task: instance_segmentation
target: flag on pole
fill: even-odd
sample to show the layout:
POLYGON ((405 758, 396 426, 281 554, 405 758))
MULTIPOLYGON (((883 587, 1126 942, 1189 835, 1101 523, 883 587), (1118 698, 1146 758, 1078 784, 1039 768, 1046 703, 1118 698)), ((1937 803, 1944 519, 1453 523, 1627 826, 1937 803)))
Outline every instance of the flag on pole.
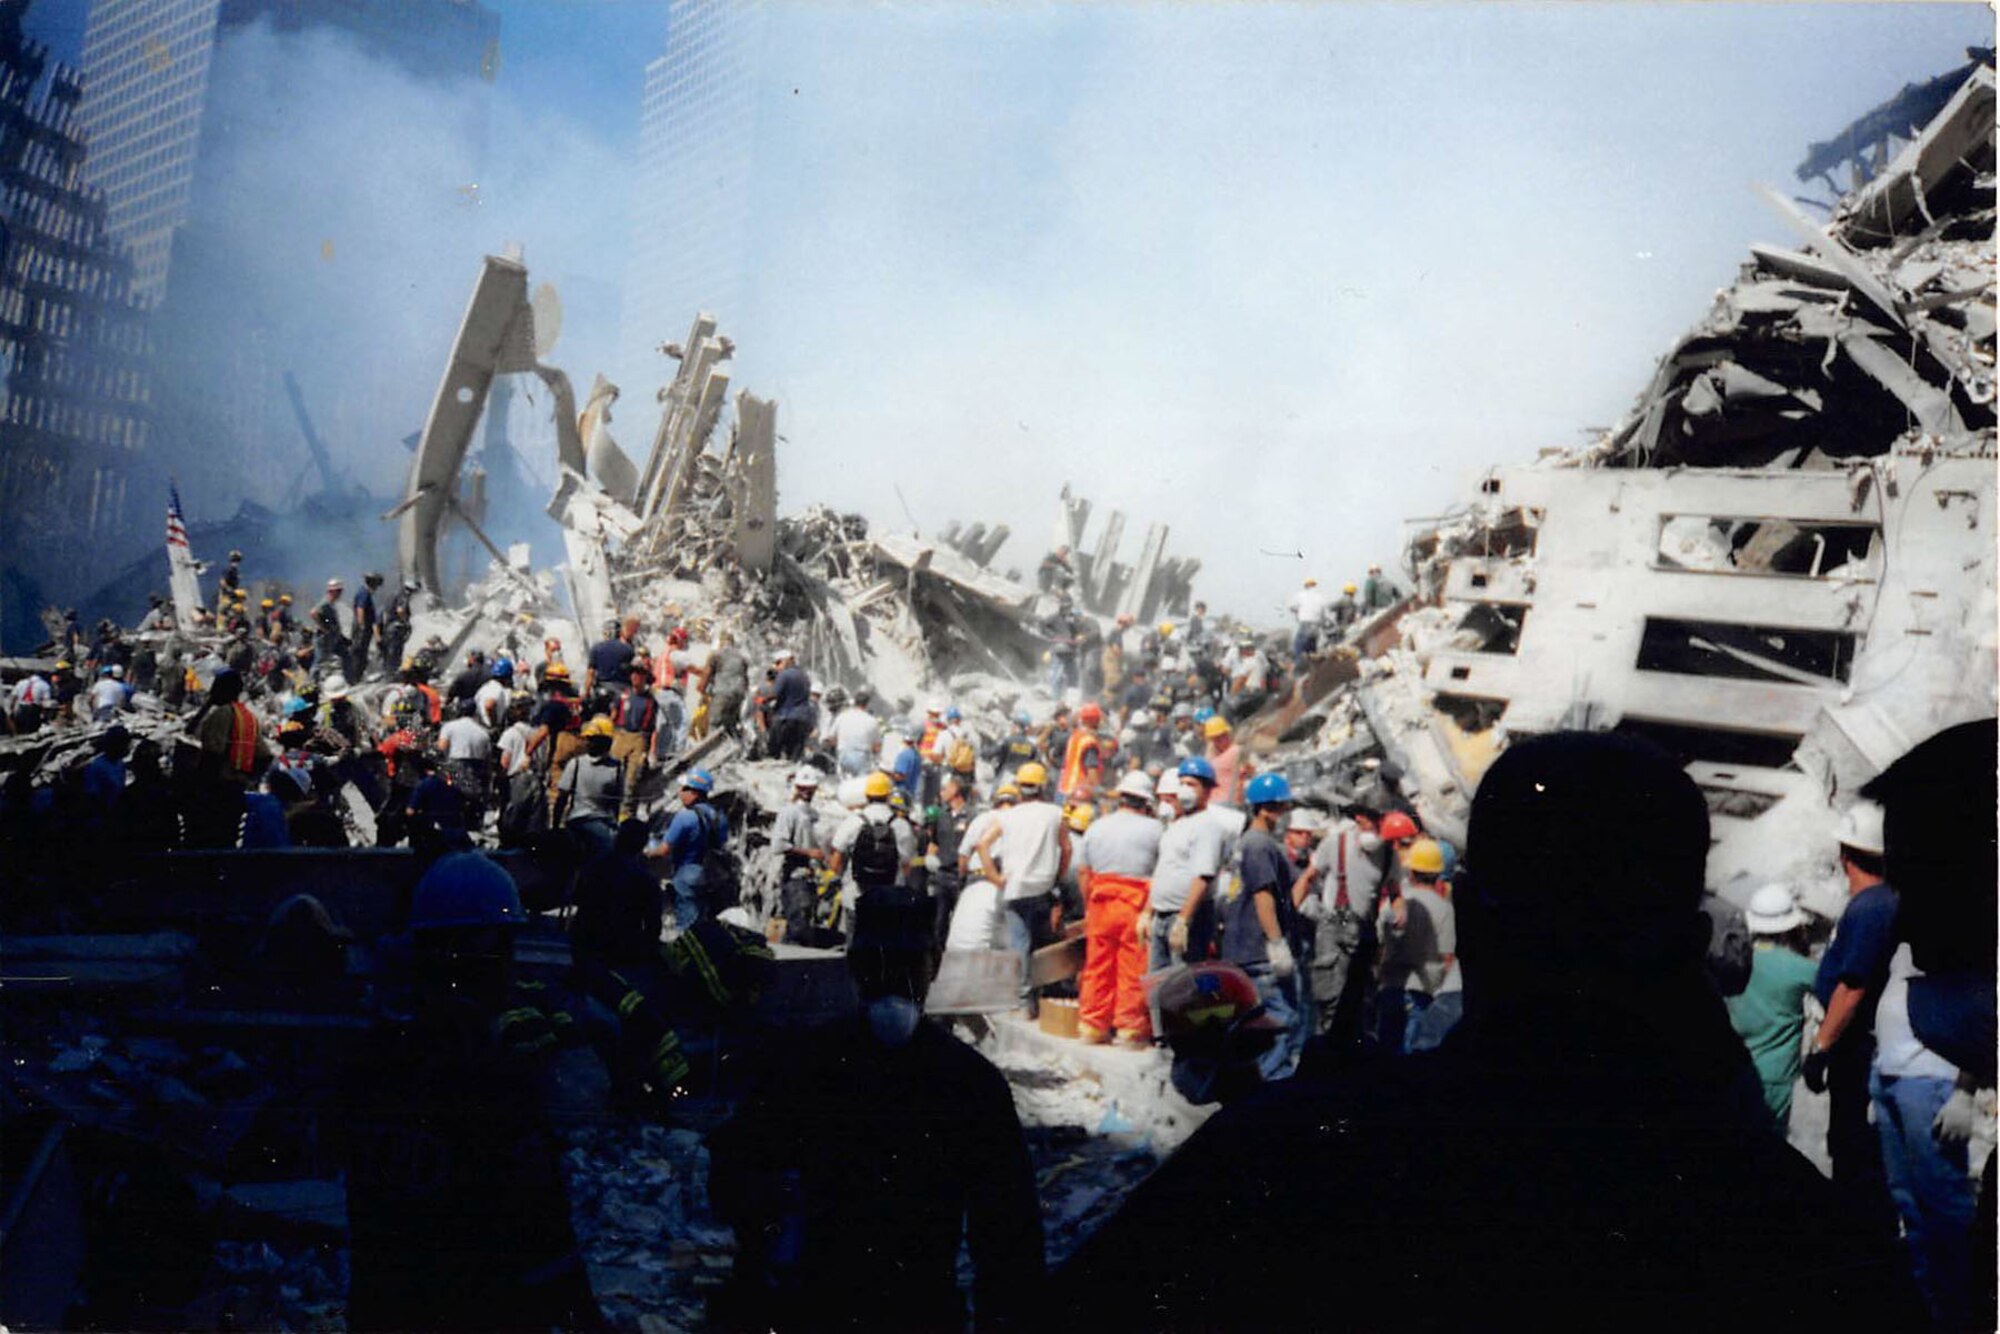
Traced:
POLYGON ((167 517, 166 543, 170 572, 170 585, 175 605, 176 624, 183 632, 197 629, 197 613, 202 606, 196 566, 188 538, 176 483, 170 482, 170 500, 167 517))

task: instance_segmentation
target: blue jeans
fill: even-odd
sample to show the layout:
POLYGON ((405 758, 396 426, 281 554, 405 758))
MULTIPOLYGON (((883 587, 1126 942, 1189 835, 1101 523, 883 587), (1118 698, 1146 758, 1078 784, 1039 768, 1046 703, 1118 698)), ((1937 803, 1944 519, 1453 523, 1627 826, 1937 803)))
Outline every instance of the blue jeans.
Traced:
POLYGON ((1284 1025, 1272 1046, 1259 1059, 1259 1072, 1267 1082, 1289 1077, 1295 1069, 1305 1036, 1302 1021, 1308 1009, 1299 1003, 1299 976, 1296 971, 1288 977, 1279 978, 1267 964, 1246 965, 1245 970, 1255 984, 1268 1015, 1284 1025))
POLYGON ((1970 1231, 1975 1209, 1975 1193, 1964 1144, 1940 1146, 1931 1134, 1932 1121, 1953 1091, 1953 1082, 1942 1078, 1885 1076, 1871 1068, 1869 1087, 1890 1195, 1902 1221, 1914 1279, 1934 1321, 1944 1328, 1968 1328, 1972 1309, 1972 1261, 1970 1231))
POLYGON ((864 775, 872 769, 874 757, 872 753, 865 749, 855 748, 853 749, 841 749, 838 753, 838 766, 842 775, 847 776, 864 775))
POLYGON ((691 863, 676 870, 673 877, 674 915, 677 926, 683 931, 690 929, 701 914, 702 867, 697 863, 691 863))
POLYGON ((1413 1005, 1406 1032, 1406 1050, 1411 1053, 1435 1050, 1462 1016, 1462 992, 1453 991, 1429 998, 1412 992, 1413 1005))
POLYGON ((1373 1038, 1384 1054, 1401 1055, 1407 1052, 1407 1045, 1415 1017, 1411 1000, 1412 994, 1399 988, 1385 987, 1377 991, 1373 1038))

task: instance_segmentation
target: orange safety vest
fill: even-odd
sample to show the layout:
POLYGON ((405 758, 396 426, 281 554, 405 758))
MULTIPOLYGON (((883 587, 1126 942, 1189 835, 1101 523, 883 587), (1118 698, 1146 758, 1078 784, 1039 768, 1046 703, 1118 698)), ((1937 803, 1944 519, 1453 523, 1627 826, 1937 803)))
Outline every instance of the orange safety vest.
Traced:
POLYGON ((226 756, 229 768, 236 773, 249 774, 254 768, 258 735, 258 724, 255 716, 249 708, 238 700, 231 703, 231 724, 226 756))
POLYGON ((1059 791, 1067 797, 1086 795, 1093 789, 1102 770, 1101 750, 1102 740, 1095 732, 1080 729, 1070 737, 1059 778, 1059 791), (1087 756, 1098 756, 1098 775, 1086 776, 1085 761, 1087 756))
POLYGON ((943 723, 931 723, 927 722, 921 734, 917 747, 920 756, 926 760, 930 759, 938 736, 943 729, 943 723))
POLYGON ((432 726, 441 722, 441 695, 435 688, 425 683, 418 683, 417 688, 426 701, 428 721, 432 726))

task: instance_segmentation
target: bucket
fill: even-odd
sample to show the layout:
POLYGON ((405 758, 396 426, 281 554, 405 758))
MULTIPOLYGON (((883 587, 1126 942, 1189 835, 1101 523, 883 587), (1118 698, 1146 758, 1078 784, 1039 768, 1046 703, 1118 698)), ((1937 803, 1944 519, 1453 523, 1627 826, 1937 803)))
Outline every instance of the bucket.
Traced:
POLYGON ((1073 1039, 1077 1037, 1079 1028, 1079 1001, 1073 998, 1043 997, 1039 1003, 1039 1025, 1043 1031, 1055 1036, 1073 1039))

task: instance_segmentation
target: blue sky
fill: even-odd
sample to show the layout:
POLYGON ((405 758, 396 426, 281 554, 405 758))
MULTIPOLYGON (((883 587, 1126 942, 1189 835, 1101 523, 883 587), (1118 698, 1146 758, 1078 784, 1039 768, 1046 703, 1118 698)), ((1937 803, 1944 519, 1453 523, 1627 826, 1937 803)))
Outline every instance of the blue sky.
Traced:
MULTIPOLYGON (((1267 620, 1304 572, 1336 581, 1397 552, 1404 517, 1435 514, 1463 498, 1479 469, 1582 440, 1626 411, 1672 339, 1701 316, 1755 241, 1787 239, 1751 186, 1804 190, 1790 174, 1811 141, 1824 139, 1901 87, 1962 63, 1966 45, 1992 41, 1992 14, 1981 5, 1411 4, 970 5, 769 4, 757 55, 756 222, 743 244, 756 289, 743 311, 717 311, 739 344, 734 383, 780 398, 782 507, 823 501, 903 525, 897 488, 926 528, 953 518, 1009 521, 1018 535, 1000 561, 1030 567, 1043 549, 1062 482, 1128 514, 1128 555, 1151 518, 1171 524, 1170 550, 1204 558, 1201 592, 1255 620, 1267 620)), ((582 293, 617 288, 631 239, 628 193, 644 65, 664 49, 664 4, 487 0, 501 14, 503 55, 480 247, 520 241, 535 274, 582 293)), ((555 357, 582 386, 600 369, 626 385, 617 432, 635 454, 650 436, 653 365, 620 365, 615 329, 592 327, 590 300, 577 298, 555 357)), ((426 398, 450 335, 450 316, 412 314, 417 400, 426 398)), ((42 2, 36 23, 74 29, 79 6, 42 2)), ((431 304, 454 312, 477 264, 467 255, 464 280, 431 304)), ((657 315, 677 337, 693 311, 657 315)), ((366 142, 345 166, 370 171, 366 142)))

